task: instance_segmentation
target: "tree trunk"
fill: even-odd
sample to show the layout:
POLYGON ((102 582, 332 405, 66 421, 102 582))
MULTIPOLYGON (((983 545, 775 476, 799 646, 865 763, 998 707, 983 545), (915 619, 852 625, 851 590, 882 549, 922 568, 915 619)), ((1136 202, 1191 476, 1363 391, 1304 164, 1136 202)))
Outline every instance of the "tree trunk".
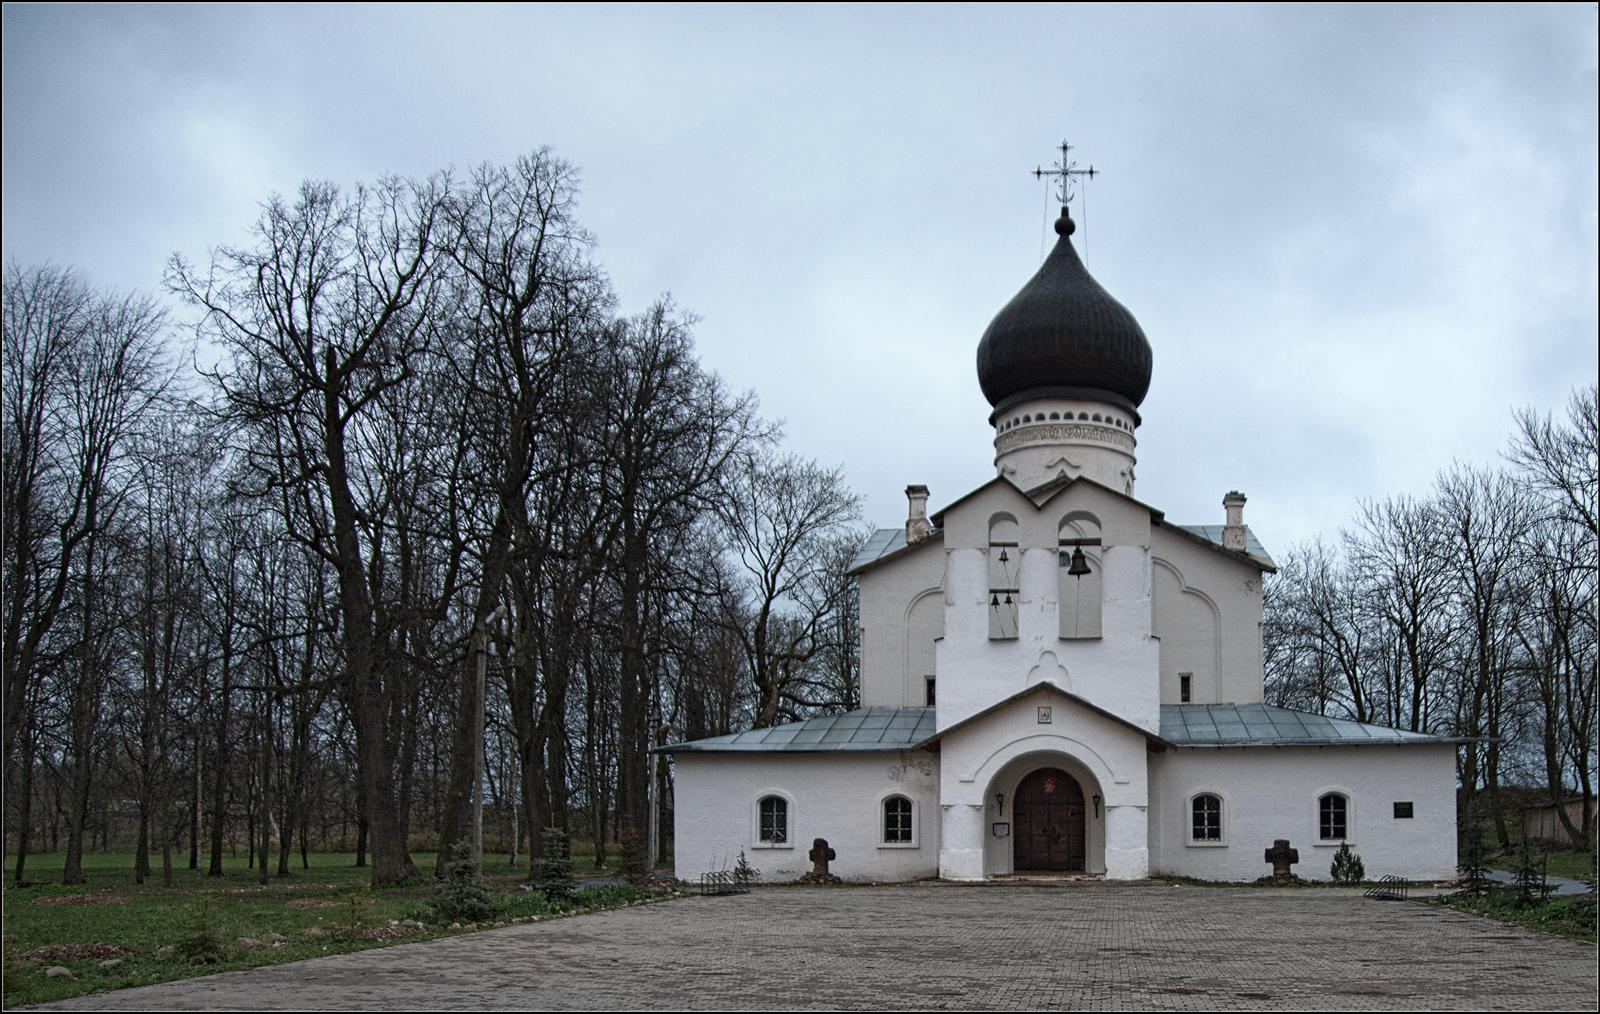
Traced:
POLYGON ((24 721, 20 738, 23 744, 23 751, 20 760, 20 784, 17 802, 18 817, 17 838, 18 842, 14 884, 19 887, 25 884, 24 869, 32 838, 31 815, 35 762, 36 756, 32 725, 33 718, 30 714, 24 721))

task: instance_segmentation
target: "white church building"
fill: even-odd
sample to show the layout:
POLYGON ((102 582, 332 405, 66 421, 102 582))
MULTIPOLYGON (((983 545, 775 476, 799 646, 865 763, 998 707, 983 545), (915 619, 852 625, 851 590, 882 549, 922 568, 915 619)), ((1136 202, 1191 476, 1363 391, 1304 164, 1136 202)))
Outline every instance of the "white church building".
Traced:
POLYGON ((1072 244, 1073 223, 1063 208, 1056 247, 1033 278, 998 313, 977 345, 978 380, 993 409, 996 478, 929 515, 926 487, 910 486, 905 526, 876 532, 853 561, 860 594, 861 709, 837 715, 668 746, 674 764, 676 872, 683 880, 731 867, 741 850, 767 881, 793 880, 811 869, 807 850, 821 837, 836 851, 831 871, 850 881, 970 880, 1029 873, 1078 873, 1123 880, 1170 874, 1225 881, 1252 881, 1272 871, 1263 854, 1280 838, 1299 850, 1298 874, 1325 880, 1336 848, 1349 842, 1371 878, 1447 879, 1456 875, 1455 746, 1452 740, 1269 706, 1263 701, 1262 580, 1275 564, 1242 519, 1245 496, 1229 492, 1222 501, 1224 524, 1179 525, 1134 496, 1135 435, 1152 368, 1151 347, 1134 317, 1087 273, 1072 244))

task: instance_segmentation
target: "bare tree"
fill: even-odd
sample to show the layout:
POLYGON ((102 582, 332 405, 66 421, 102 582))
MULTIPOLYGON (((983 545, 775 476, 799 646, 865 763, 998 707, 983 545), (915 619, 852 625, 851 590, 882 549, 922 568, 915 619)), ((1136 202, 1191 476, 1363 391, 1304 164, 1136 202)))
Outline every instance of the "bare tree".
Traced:
POLYGON ((174 797, 181 798, 172 761, 180 726, 174 708, 181 686, 195 677, 195 659, 202 655, 199 616, 201 610, 199 560, 206 486, 215 457, 207 447, 209 435, 199 428, 193 411, 176 411, 154 423, 140 449, 137 518, 130 519, 136 542, 136 564, 129 595, 135 607, 129 621, 140 670, 126 709, 137 721, 137 729, 125 747, 135 773, 135 794, 140 811, 135 853, 135 878, 141 884, 150 873, 151 846, 161 848, 164 885, 172 884, 172 849, 179 832, 174 825, 174 797))
POLYGON ((1569 402, 1566 426, 1529 408, 1518 413, 1509 459, 1531 477, 1546 503, 1552 516, 1587 533, 1587 542, 1572 547, 1577 553, 1561 564, 1594 570, 1600 567, 1600 476, 1600 397, 1594 384, 1574 391, 1569 402))
POLYGON ((618 810, 623 827, 643 832, 648 818, 648 751, 652 742, 648 710, 655 695, 647 650, 649 598, 658 590, 653 584, 651 545, 716 506, 725 469, 740 451, 763 435, 755 419, 753 397, 728 397, 717 378, 703 371, 693 353, 690 325, 668 301, 663 301, 621 326, 607 372, 605 474, 606 494, 615 507, 616 529, 607 542, 614 547, 618 642, 618 810))
POLYGON ((376 630, 368 566, 376 533, 372 506, 357 499, 359 465, 352 444, 374 399, 404 396, 399 389, 414 377, 411 363, 437 340, 431 303, 438 294, 436 243, 449 185, 439 178, 418 183, 389 179, 346 198, 330 184, 306 183, 292 206, 275 197, 263 210, 254 247, 220 249, 204 275, 176 257, 169 268, 169 285, 204 312, 201 328, 229 357, 212 377, 240 434, 240 448, 260 494, 286 490, 295 502, 282 518, 288 533, 327 561, 337 574, 345 671, 343 690, 353 719, 357 760, 370 829, 374 883, 391 883, 416 873, 406 852, 396 781, 397 744, 387 723, 395 696, 404 691, 391 649, 376 630))
MULTIPOLYGON (((466 635, 480 630, 503 596, 514 544, 538 556, 527 508, 531 487, 548 477, 560 486, 586 467, 583 461, 548 450, 578 450, 566 437, 584 414, 574 397, 584 390, 580 378, 610 308, 610 293, 587 256, 590 239, 575 222, 576 171, 541 149, 519 159, 512 168, 481 166, 450 208, 452 261, 461 275, 463 313, 453 389, 463 393, 462 439, 479 451, 460 460, 478 463, 489 525, 473 539, 478 571, 466 635)), ((475 718, 486 709, 475 678, 475 652, 461 651, 456 669, 458 690, 450 778, 440 830, 444 843, 467 838, 470 797, 482 788, 472 784, 477 746, 475 718)), ((536 849, 545 814, 540 811, 528 821, 536 849)), ((512 713, 516 722, 536 721, 526 701, 512 713)), ((542 757, 523 757, 524 773, 537 774, 542 757)), ((525 728, 522 738, 531 747, 541 734, 525 728)), ((518 672, 531 677, 527 659, 521 659, 518 672)), ((446 852, 441 848, 437 873, 442 875, 446 852)), ((557 660, 561 679, 568 662, 557 660)), ((528 698, 527 687, 518 687, 518 697, 528 698)))
POLYGON ((1474 738, 1462 747, 1461 779, 1465 801, 1469 806, 1480 786, 1487 790, 1497 835, 1502 845, 1509 844, 1509 834, 1500 805, 1500 778, 1509 724, 1516 714, 1513 669, 1518 602, 1516 583, 1519 558, 1536 517, 1523 488, 1506 474, 1458 467, 1439 477, 1440 513, 1450 540, 1449 551, 1464 630, 1453 665, 1459 681, 1454 696, 1456 734, 1474 738))
POLYGON ((9 764, 31 682, 37 678, 47 637, 55 637, 68 719, 67 742, 72 764, 64 883, 79 883, 97 733, 107 681, 109 640, 118 618, 107 597, 106 538, 133 486, 133 442, 173 377, 162 340, 163 314, 146 297, 90 294, 70 273, 48 268, 25 271, 13 265, 6 269, 4 303, 4 383, 6 430, 4 442, 5 624, 5 758, 9 764), (70 630, 59 623, 69 610, 75 622, 70 630))
POLYGON ((1525 744, 1542 762, 1544 781, 1564 830, 1579 850, 1588 850, 1594 841, 1595 821, 1594 755, 1597 726, 1597 669, 1600 653, 1596 627, 1596 585, 1594 572, 1578 568, 1541 565, 1544 560, 1571 559, 1585 551, 1578 543, 1587 539, 1581 528, 1558 520, 1546 523, 1530 542, 1530 563, 1524 578, 1525 608, 1519 613, 1516 633, 1523 650, 1522 668, 1527 678, 1536 744, 1525 744), (1575 792, 1580 802, 1580 816, 1574 823, 1564 803, 1575 792))
POLYGON ((1353 569, 1363 591, 1362 602, 1373 618, 1385 678, 1382 690, 1383 720, 1394 728, 1434 732, 1432 706, 1439 690, 1437 683, 1453 638, 1449 541, 1437 505, 1405 497, 1362 504, 1358 532, 1345 538, 1353 569))
POLYGON ((849 583, 840 579, 845 561, 840 544, 854 537, 849 527, 859 518, 859 499, 846 487, 840 469, 829 470, 795 457, 766 458, 752 454, 743 457, 723 509, 733 553, 741 568, 750 623, 740 631, 747 666, 757 691, 755 727, 763 728, 822 704, 824 682, 808 669, 812 661, 831 641, 838 611, 847 606, 849 583))
POLYGON ((1570 838, 1582 848, 1593 846, 1595 831, 1594 769, 1595 765, 1597 657, 1596 640, 1597 584, 1600 580, 1600 527, 1597 522, 1597 502, 1600 498, 1600 448, 1597 389, 1592 385, 1572 392, 1565 424, 1529 409, 1518 413, 1509 457, 1528 479, 1543 506, 1542 522, 1528 543, 1527 609, 1517 630, 1525 652, 1536 711, 1545 782, 1553 802, 1561 803, 1575 788, 1583 811, 1575 824, 1561 805, 1556 810, 1570 838))

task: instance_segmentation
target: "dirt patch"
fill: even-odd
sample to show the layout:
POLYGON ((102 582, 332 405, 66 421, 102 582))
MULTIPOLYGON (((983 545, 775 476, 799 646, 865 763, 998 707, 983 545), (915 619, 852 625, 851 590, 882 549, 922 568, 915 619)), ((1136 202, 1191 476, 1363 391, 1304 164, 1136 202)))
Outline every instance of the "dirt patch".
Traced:
POLYGON ((301 910, 336 907, 340 906, 341 902, 325 899, 305 898, 291 900, 285 903, 286 908, 301 910))
POLYGON ((67 894, 65 895, 48 895, 36 897, 29 902, 30 905, 58 906, 71 905, 90 905, 123 904, 132 903, 133 897, 125 895, 93 894, 67 894))
POLYGON ((361 938, 371 940, 402 939, 424 932, 420 927, 392 926, 379 926, 354 929, 349 929, 345 931, 361 938))
POLYGON ((78 944, 48 945, 33 948, 18 955, 19 960, 28 963, 85 960, 101 960, 134 955, 139 953, 136 948, 100 942, 78 944))

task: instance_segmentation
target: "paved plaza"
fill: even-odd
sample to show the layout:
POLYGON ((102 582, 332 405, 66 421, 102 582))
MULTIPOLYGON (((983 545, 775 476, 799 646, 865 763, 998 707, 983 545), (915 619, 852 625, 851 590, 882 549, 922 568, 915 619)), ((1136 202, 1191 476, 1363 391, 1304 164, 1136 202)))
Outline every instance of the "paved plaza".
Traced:
POLYGON ((47 1006, 65 1009, 287 1010, 630 1009, 1392 1009, 1595 1010, 1596 947, 1414 902, 1365 900, 1358 891, 1327 889, 1274 890, 1091 882, 1038 885, 916 885, 828 888, 770 888, 739 896, 695 898, 86 997, 47 1006))

